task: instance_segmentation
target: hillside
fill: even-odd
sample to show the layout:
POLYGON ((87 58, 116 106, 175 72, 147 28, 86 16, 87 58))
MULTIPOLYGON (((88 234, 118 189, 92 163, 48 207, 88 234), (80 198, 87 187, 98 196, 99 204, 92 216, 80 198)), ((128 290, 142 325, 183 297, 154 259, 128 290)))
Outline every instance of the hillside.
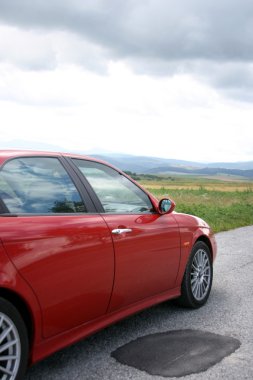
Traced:
POLYGON ((236 176, 240 176, 246 178, 253 178, 253 161, 246 162, 224 163, 202 163, 196 162, 162 158, 141 156, 137 156, 114 154, 110 155, 106 154, 104 155, 91 155, 94 157, 108 162, 124 171, 129 171, 141 174, 172 174, 170 173, 179 174, 196 175, 215 176, 219 175, 236 176))

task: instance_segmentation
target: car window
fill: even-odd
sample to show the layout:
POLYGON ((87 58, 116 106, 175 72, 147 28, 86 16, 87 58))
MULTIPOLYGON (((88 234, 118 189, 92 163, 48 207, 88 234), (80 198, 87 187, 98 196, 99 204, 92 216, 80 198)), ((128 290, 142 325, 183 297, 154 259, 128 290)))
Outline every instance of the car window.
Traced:
POLYGON ((57 158, 43 157, 27 157, 13 159, 7 162, 0 171, 0 197, 8 209, 12 213, 67 213, 86 212, 86 208, 74 184, 65 169, 57 158))
POLYGON ((99 199, 106 213, 148 213, 153 212, 153 206, 147 194, 127 178, 115 170, 105 165, 95 162, 77 159, 73 159, 73 161, 89 182, 99 199))

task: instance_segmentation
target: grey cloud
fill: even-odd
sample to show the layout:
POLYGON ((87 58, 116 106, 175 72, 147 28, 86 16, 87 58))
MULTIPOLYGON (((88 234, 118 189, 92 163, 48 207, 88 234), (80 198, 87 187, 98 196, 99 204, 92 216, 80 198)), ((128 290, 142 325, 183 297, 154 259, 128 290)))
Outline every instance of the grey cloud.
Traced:
POLYGON ((152 59, 158 57, 165 60, 192 59, 233 60, 251 60, 253 56, 253 2, 249 0, 232 1, 224 0, 187 0, 183 1, 173 0, 95 0, 91 1, 75 0, 69 1, 21 0, 0 0, 0 19, 4 22, 28 28, 56 29, 75 32, 92 41, 109 49, 118 57, 146 57, 152 59))
POLYGON ((205 76, 214 86, 222 91, 228 96, 240 100, 248 102, 253 102, 253 62, 246 64, 235 62, 227 62, 221 67, 216 67, 211 73, 209 70, 209 76, 205 75, 205 76))
MULTIPOLYGON (((78 53, 73 54, 73 60, 95 71, 103 71, 107 58, 126 60, 138 73, 148 73, 154 75, 171 75, 177 72, 195 72, 201 75, 218 88, 223 88, 231 91, 237 82, 242 86, 252 88, 252 70, 248 68, 253 59, 253 4, 252 0, 151 0, 74 0, 70 1, 58 0, 51 1, 39 0, 0 0, 0 19, 3 23, 10 24, 27 29, 35 29, 76 34, 88 44, 93 45, 96 52, 93 59, 88 60, 87 49, 83 51, 81 45, 78 53), (240 65, 240 70, 235 74, 235 65, 240 65), (100 60, 103 66, 94 64, 100 60), (213 72, 209 73, 210 67, 213 72)), ((62 60, 67 59, 67 55, 63 53, 62 60)), ((71 48, 68 55, 71 56, 71 48)))

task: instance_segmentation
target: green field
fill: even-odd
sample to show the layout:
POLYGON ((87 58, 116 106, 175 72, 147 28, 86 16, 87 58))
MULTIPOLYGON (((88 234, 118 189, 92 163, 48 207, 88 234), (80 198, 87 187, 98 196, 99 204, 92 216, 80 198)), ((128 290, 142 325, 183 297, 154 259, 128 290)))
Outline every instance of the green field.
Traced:
POLYGON ((243 226, 253 225, 253 181, 247 181, 231 177, 217 178, 189 177, 190 176, 158 177, 149 178, 146 176, 141 176, 137 179, 144 187, 160 199, 163 197, 171 197, 176 203, 176 211, 196 215, 207 221, 215 232, 224 231, 243 226))

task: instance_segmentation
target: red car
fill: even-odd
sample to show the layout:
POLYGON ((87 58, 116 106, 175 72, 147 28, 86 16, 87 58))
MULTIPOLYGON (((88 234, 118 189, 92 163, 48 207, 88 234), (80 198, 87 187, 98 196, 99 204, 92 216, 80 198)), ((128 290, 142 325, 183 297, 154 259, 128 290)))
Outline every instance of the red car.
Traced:
POLYGON ((213 272, 212 266, 216 255, 216 243, 208 224, 196 217, 174 212, 175 203, 167 198, 159 201, 121 171, 103 162, 79 155, 23 151, 0 151, 0 375, 2 379, 23 379, 27 365, 42 359, 59 349, 75 342, 116 321, 150 306, 175 297, 182 306, 198 308, 207 301, 211 289, 213 272))

